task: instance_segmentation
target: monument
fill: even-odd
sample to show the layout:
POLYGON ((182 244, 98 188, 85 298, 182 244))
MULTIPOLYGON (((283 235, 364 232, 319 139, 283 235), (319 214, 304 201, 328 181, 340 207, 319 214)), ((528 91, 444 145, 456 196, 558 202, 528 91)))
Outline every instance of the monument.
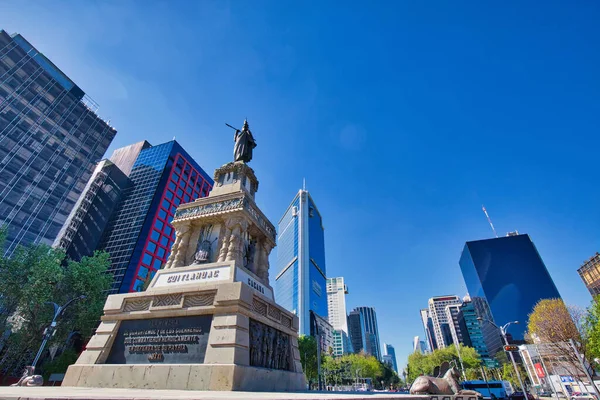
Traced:
POLYGON ((69 367, 62 386, 165 389, 269 391, 293 391, 306 389, 298 348, 298 317, 276 304, 269 281, 269 255, 276 243, 276 229, 255 204, 258 180, 249 165, 256 143, 246 120, 242 129, 235 132, 234 161, 215 170, 215 184, 208 197, 180 205, 171 222, 177 233, 165 268, 157 272, 146 291, 108 296, 101 323, 76 363, 69 367))

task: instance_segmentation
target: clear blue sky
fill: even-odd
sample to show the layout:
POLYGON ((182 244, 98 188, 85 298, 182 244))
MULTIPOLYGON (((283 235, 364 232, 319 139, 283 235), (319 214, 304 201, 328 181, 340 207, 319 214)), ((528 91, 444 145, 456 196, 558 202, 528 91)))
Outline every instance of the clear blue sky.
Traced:
POLYGON ((100 104, 100 113, 119 130, 111 149, 145 139, 156 145, 175 137, 209 173, 232 158, 232 132, 224 123, 240 125, 246 116, 258 142, 252 165, 261 181, 257 201, 272 221, 277 222, 304 179, 325 220, 328 276, 344 276, 349 284, 348 308, 363 305, 376 307, 382 341, 396 346, 399 365, 404 365, 414 335, 424 335, 418 312, 432 295, 466 294, 457 261, 465 241, 492 236, 480 206, 484 203, 501 235, 515 229, 531 235, 566 302, 586 307, 591 298, 575 270, 600 247, 599 167, 600 95, 600 5, 594 1, 531 2, 393 1, 386 2, 190 1, 25 2, 0 1, 0 28, 23 34, 100 104))

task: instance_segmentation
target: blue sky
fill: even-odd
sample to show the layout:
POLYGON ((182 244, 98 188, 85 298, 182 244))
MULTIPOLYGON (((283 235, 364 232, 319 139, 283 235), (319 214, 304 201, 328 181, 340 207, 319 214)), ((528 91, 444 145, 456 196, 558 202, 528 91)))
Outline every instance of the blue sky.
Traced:
POLYGON ((566 302, 586 307, 591 298, 575 270, 600 247, 600 189, 598 184, 600 109, 600 52, 598 47, 600 7, 595 1, 553 2, 420 2, 398 1, 380 2, 184 1, 28 2, 0 1, 0 29, 21 33, 100 104, 100 114, 119 130, 111 149, 145 139, 156 144, 176 138, 208 173, 232 158, 232 132, 224 123, 239 125, 247 117, 258 143, 252 164, 261 182, 256 201, 275 224, 305 179, 325 221, 328 276, 345 276, 349 286, 348 306, 374 306, 378 314, 381 341, 395 345, 400 365, 404 365, 414 335, 424 335, 418 312, 432 295, 465 294, 466 289, 457 262, 465 241, 493 236, 480 207, 485 204, 500 234, 515 230, 530 234, 566 302))

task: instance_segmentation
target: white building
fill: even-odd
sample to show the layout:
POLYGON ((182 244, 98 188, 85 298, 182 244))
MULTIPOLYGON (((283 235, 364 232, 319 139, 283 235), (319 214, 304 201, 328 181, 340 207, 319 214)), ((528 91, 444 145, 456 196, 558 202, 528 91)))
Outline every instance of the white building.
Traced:
POLYGON ((326 282, 326 287, 328 306, 328 319, 334 330, 343 330, 347 335, 348 331, 346 303, 345 295, 349 293, 343 277, 338 277, 334 278, 328 278, 326 282))
POLYGON ((445 348, 453 343, 451 326, 454 322, 448 319, 448 315, 445 308, 450 305, 462 304, 461 299, 455 295, 451 295, 449 296, 439 296, 430 298, 428 302, 429 314, 432 320, 435 337, 438 348, 445 348))
POLYGON ((415 336, 413 340, 413 352, 417 352, 423 354, 427 353, 428 351, 427 345, 425 341, 421 340, 419 336, 415 336))

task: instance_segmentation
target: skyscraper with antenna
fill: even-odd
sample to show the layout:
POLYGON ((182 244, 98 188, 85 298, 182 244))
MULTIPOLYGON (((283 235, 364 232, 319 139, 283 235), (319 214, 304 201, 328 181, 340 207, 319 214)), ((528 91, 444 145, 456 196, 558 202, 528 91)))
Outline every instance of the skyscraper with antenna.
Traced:
POLYGON ((305 180, 303 180, 303 189, 299 190, 279 222, 277 244, 277 261, 275 283, 275 298, 277 303, 299 316, 299 330, 300 334, 310 335, 310 311, 327 320, 328 314, 324 236, 322 217, 317 208, 310 194, 305 188, 305 180))

